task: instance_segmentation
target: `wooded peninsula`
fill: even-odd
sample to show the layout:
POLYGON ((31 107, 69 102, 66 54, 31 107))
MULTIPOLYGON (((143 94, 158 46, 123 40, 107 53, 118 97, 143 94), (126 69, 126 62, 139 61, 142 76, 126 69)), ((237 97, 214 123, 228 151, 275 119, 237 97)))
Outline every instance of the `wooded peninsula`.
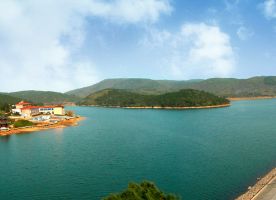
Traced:
POLYGON ((207 92, 197 90, 189 89, 184 89, 179 91, 156 95, 150 95, 135 93, 131 91, 124 90, 118 89, 106 89, 92 94, 83 99, 78 105, 81 105, 112 107, 137 108, 184 108, 211 107, 217 107, 228 106, 231 102, 225 98, 217 96, 207 92))

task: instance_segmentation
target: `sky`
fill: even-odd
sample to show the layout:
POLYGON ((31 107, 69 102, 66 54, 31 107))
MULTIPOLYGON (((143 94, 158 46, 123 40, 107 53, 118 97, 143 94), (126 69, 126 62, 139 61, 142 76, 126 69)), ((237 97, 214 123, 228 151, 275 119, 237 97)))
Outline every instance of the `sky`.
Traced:
POLYGON ((91 85, 108 78, 142 78, 180 80, 195 79, 205 79, 215 77, 226 77, 245 78, 264 75, 272 76, 276 74, 276 0, 132 0, 0 0, 0 92, 7 92, 25 90, 47 90, 63 92, 77 88, 91 85))

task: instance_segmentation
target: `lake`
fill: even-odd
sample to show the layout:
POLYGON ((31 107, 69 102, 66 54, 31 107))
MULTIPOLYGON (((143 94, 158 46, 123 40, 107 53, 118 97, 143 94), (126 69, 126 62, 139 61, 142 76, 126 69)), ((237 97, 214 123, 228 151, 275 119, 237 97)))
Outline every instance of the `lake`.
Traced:
POLYGON ((0 199, 7 200, 18 199, 22 200, 31 199, 88 199, 95 200, 100 199, 112 192, 118 192, 127 187, 128 182, 132 181, 139 182, 143 180, 154 181, 162 191, 178 194, 185 200, 201 200, 205 199, 216 200, 232 199, 247 190, 248 186, 254 184, 258 178, 276 166, 276 99, 269 100, 241 101, 233 102, 231 107, 215 109, 197 110, 140 110, 82 107, 69 107, 87 119, 80 122, 80 126, 61 129, 56 129, 32 133, 0 137, 0 199))

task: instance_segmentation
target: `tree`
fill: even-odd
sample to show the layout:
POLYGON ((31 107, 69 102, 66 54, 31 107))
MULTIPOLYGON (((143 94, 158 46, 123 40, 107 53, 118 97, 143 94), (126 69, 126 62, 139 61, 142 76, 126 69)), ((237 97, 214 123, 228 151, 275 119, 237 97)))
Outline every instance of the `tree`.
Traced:
POLYGON ((10 112, 10 105, 6 103, 5 103, 0 107, 0 111, 1 110, 7 113, 10 112))
POLYGON ((16 128, 29 126, 33 126, 34 125, 31 121, 25 120, 19 120, 14 122, 14 127, 16 128))
POLYGON ((67 111, 66 111, 65 115, 66 115, 70 117, 74 117, 74 115, 75 115, 73 111, 69 110, 67 111))
POLYGON ((154 183, 147 181, 145 181, 140 184, 133 183, 129 183, 128 188, 124 191, 121 193, 116 194, 112 194, 109 196, 102 199, 104 200, 180 200, 180 198, 175 196, 175 195, 170 194, 166 194, 162 192, 156 187, 154 183))

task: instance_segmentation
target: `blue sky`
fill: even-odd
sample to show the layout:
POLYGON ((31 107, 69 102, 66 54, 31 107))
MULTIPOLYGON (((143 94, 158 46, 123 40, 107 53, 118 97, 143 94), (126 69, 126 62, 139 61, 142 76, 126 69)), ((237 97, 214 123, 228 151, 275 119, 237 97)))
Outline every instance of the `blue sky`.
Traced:
POLYGON ((166 0, 58 0, 37 1, 33 0, 2 0, 0 4, 0 67, 1 71, 0 88, 2 92, 34 89, 43 90, 65 91, 76 88, 90 85, 107 78, 131 77, 140 78, 185 80, 189 79, 219 77, 229 77, 244 78, 263 75, 276 75, 276 0, 166 0))

